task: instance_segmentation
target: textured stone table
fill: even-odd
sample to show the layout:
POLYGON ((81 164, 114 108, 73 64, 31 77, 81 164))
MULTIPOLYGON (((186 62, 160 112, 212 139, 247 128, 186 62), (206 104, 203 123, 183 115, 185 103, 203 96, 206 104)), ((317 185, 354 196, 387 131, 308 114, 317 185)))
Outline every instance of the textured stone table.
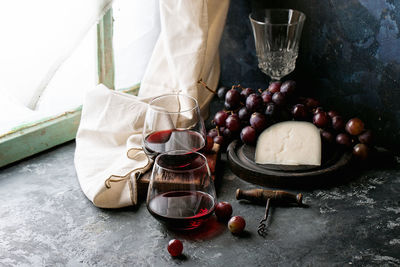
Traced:
POLYGON ((364 171, 350 183, 323 190, 303 191, 308 208, 272 208, 267 237, 262 239, 256 232, 258 223, 264 212, 264 207, 239 202, 234 199, 235 188, 251 188, 255 186, 240 180, 226 168, 218 190, 219 199, 232 202, 235 215, 243 215, 247 222, 246 231, 243 236, 233 236, 225 226, 211 219, 203 229, 186 235, 167 230, 151 217, 143 203, 136 209, 107 210, 95 208, 81 192, 73 164, 73 156, 75 144, 72 142, 45 153, 0 170, 0 266, 157 266, 176 265, 201 266, 400 266, 400 163, 391 168, 364 171), (178 238, 184 241, 184 257, 172 259, 165 248, 171 238, 178 238))

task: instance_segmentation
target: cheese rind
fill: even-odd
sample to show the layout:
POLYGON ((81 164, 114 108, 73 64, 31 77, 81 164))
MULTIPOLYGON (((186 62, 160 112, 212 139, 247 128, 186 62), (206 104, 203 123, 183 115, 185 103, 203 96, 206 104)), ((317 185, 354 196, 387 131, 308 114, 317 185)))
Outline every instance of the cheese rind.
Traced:
POLYGON ((261 164, 299 165, 321 165, 321 142, 320 131, 316 126, 309 122, 291 121, 287 121, 272 125, 261 133, 258 139, 256 147, 255 158, 256 163, 261 164))

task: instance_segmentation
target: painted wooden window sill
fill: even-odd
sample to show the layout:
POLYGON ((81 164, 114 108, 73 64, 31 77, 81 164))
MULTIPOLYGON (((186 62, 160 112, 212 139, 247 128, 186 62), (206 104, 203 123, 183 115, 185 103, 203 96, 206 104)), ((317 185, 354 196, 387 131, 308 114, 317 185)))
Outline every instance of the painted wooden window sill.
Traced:
MULTIPOLYGON (((24 125, 17 128, 1 136, 0 137, 0 167, 4 166, 55 146, 74 139, 80 122, 82 106, 65 112, 57 116, 45 118, 37 122, 24 125)), ((122 90, 123 92, 135 95, 137 95, 140 85, 140 83, 128 89, 122 90)))

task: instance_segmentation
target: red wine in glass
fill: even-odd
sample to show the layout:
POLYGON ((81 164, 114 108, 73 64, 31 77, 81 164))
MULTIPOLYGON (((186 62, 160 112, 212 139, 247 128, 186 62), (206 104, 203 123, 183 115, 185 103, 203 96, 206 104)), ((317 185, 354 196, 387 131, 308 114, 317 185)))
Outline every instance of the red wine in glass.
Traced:
POLYGON ((184 150, 193 152, 197 152, 205 147, 205 139, 203 135, 196 131, 190 130, 186 130, 171 129, 167 130, 157 131, 152 133, 146 136, 144 140, 144 148, 145 152, 149 155, 155 156, 159 154, 167 151, 178 150, 184 150))
POLYGON ((158 220, 170 228, 180 230, 187 230, 194 229, 200 226, 207 218, 211 216, 215 208, 215 203, 214 198, 205 192, 195 191, 171 191, 156 196, 148 202, 147 208, 152 215, 158 220))
POLYGON ((181 230, 187 230, 199 227, 213 212, 215 208, 215 201, 216 197, 214 185, 207 163, 206 157, 200 153, 192 151, 182 150, 176 150, 159 154, 154 161, 153 170, 150 179, 146 203, 149 211, 156 219, 170 228, 181 230))

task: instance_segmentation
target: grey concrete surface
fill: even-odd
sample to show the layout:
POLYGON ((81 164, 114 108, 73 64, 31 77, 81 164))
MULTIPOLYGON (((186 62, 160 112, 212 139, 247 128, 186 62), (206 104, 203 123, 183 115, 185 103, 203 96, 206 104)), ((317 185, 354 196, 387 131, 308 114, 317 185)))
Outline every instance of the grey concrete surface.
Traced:
POLYGON ((400 163, 392 168, 367 170, 355 177, 351 183, 324 190, 303 191, 308 208, 288 207, 272 208, 268 228, 268 235, 264 238, 257 235, 257 226, 265 208, 236 201, 234 194, 237 187, 247 189, 255 187, 239 179, 226 167, 218 190, 218 199, 232 202, 234 214, 243 216, 247 221, 246 232, 241 236, 233 236, 224 224, 217 222, 214 217, 201 229, 191 233, 173 232, 160 225, 148 212, 143 201, 138 207, 115 210, 107 210, 94 207, 81 192, 73 164, 74 142, 70 142, 55 149, 0 170, 0 266, 168 266, 172 265, 195 266, 400 266, 400 163), (168 241, 173 238, 182 239, 184 246, 184 256, 177 259, 170 257, 166 249, 168 241))

